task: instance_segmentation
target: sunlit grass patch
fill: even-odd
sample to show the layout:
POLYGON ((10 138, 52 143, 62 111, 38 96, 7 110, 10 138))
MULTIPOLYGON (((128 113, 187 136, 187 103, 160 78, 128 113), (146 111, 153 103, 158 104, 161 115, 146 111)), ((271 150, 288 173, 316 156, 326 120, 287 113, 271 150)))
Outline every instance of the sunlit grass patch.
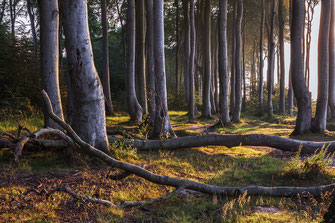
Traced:
POLYGON ((30 117, 27 117, 23 119, 22 118, 18 119, 12 118, 4 119, 0 120, 0 131, 2 132, 6 131, 7 132, 13 132, 17 131, 19 124, 24 127, 29 129, 31 131, 35 131, 43 127, 43 118, 40 116, 34 116, 30 117))

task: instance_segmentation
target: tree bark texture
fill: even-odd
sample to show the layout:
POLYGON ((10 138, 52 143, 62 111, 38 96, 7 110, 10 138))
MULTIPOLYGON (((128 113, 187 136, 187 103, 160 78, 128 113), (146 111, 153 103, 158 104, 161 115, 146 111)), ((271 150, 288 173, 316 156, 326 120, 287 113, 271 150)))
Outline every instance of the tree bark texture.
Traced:
POLYGON ((284 8, 283 4, 283 0, 279 0, 278 10, 279 28, 279 38, 280 64, 280 99, 279 112, 281 113, 285 113, 285 61, 284 54, 285 56, 284 47, 284 29, 285 23, 283 13, 284 8))
POLYGON ((329 43, 329 105, 331 112, 331 117, 328 118, 334 119, 335 117, 335 2, 331 0, 331 19, 330 24, 329 43))
POLYGON ((196 44, 195 15, 195 5, 194 0, 190 0, 190 48, 189 69, 189 102, 188 106, 189 110, 189 122, 193 122, 195 118, 195 111, 194 92, 194 84, 195 64, 195 50, 196 44))
POLYGON ((259 57, 259 114, 263 114, 263 109, 264 111, 263 104, 264 106, 263 99, 263 90, 264 92, 263 83, 263 78, 264 80, 263 73, 264 62, 263 57, 263 50, 264 32, 265 14, 265 0, 262 0, 262 12, 260 28, 260 41, 259 48, 260 46, 259 57))
POLYGON ((94 64, 93 55, 90 36, 88 28, 88 24, 87 1, 79 0, 74 0, 70 1, 66 0, 61 0, 63 24, 65 36, 65 41, 71 86, 73 96, 74 110, 75 114, 73 115, 72 126, 78 134, 78 135, 97 148, 105 152, 109 152, 109 147, 107 137, 105 115, 105 100, 101 83, 94 64))

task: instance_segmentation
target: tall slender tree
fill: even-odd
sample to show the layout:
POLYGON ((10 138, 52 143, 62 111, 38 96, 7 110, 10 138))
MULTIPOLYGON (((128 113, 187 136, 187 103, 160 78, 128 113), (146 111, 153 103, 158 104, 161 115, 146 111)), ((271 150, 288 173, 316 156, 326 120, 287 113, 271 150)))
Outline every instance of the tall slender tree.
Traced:
POLYGON ((195 67, 194 69, 195 63, 195 47, 196 42, 195 19, 195 7, 194 0, 190 0, 190 51, 189 72, 189 105, 188 103, 189 111, 189 121, 192 122, 194 121, 195 110, 194 93, 194 75, 195 67))
POLYGON ((107 115, 111 115, 115 113, 114 112, 112 102, 110 84, 109 61, 109 57, 108 38, 108 28, 107 15, 106 10, 107 12, 106 0, 102 0, 100 1, 101 7, 101 11, 102 31, 102 51, 103 57, 102 55, 103 62, 103 66, 102 81, 105 98, 106 112, 107 115))
POLYGON ((145 0, 146 6, 146 22, 147 20, 146 27, 146 33, 147 31, 146 38, 146 50, 147 54, 146 63, 148 83, 147 84, 148 109, 149 115, 150 116, 149 120, 150 124, 153 124, 155 119, 155 85, 154 64, 154 43, 153 22, 153 0, 145 0))
POLYGON ((136 58, 135 72, 137 82, 136 83, 137 89, 137 93, 138 101, 142 108, 143 112, 143 113, 147 113, 147 95, 146 88, 145 57, 145 1, 143 0, 137 0, 136 3, 136 48, 135 46, 136 58))
POLYGON ((242 44, 241 35, 241 29, 243 13, 243 0, 237 0, 237 6, 236 11, 237 9, 237 14, 235 26, 236 40, 235 61, 235 104, 234 111, 232 119, 235 122, 239 122, 240 120, 241 111, 242 97, 241 84, 242 86, 242 72, 241 67, 242 69, 241 58, 241 42, 242 44))
POLYGON ((183 5, 184 25, 184 71, 184 82, 185 98, 186 104, 189 104, 189 72, 190 74, 189 68, 190 48, 190 34, 189 9, 189 0, 184 0, 182 1, 183 5))
POLYGON ((276 12, 275 14, 276 4, 276 0, 272 0, 271 8, 271 12, 270 27, 268 34, 268 61, 267 80, 268 100, 268 114, 271 115, 273 114, 273 107, 272 96, 273 92, 274 76, 274 67, 275 51, 274 34, 275 22, 275 18, 276 12))
POLYGON ((298 114, 295 129, 292 135, 302 134, 307 131, 311 129, 311 121, 312 115, 311 104, 311 100, 310 95, 307 89, 304 76, 304 71, 302 49, 302 38, 304 22, 304 1, 298 0, 292 0, 292 13, 291 36, 291 61, 292 83, 294 94, 297 100, 298 114))
POLYGON ((211 33, 211 0, 205 0, 204 15, 204 21, 203 44, 204 62, 203 67, 204 65, 203 90, 203 101, 202 112, 202 116, 206 118, 210 118, 211 116, 211 103, 210 99, 211 89, 211 37, 210 39, 211 33))
POLYGON ((329 43, 329 104, 331 116, 328 118, 334 119, 335 117, 335 1, 331 1, 331 20, 330 24, 329 43))
POLYGON ((175 0, 176 12, 176 22, 175 26, 176 32, 176 45, 175 62, 175 81, 176 87, 175 85, 176 90, 175 94, 176 98, 179 94, 179 48, 180 44, 179 33, 179 1, 177 0, 175 0))
POLYGON ((265 14, 265 0, 262 0, 262 12, 260 28, 260 32, 259 49, 260 47, 259 56, 259 97, 259 114, 263 114, 263 90, 264 92, 263 85, 263 69, 264 65, 263 54, 263 50, 264 32, 265 14))
POLYGON ((283 12, 284 11, 283 0, 279 0, 278 10, 279 30, 279 38, 280 64, 280 101, 279 112, 281 113, 285 113, 285 63, 284 40, 284 28, 285 24, 283 12))
POLYGON ((234 113, 235 103, 235 71, 236 67, 235 65, 236 59, 235 61, 236 39, 235 40, 236 36, 235 26, 237 14, 237 1, 234 1, 233 12, 231 35, 232 35, 231 39, 231 66, 230 85, 230 113, 232 114, 234 113))
POLYGON ((321 0, 321 10, 320 23, 318 45, 318 92, 316 112, 315 116, 313 120, 312 125, 313 131, 322 132, 326 129, 327 113, 328 104, 329 74, 329 45, 330 31, 331 9, 331 0, 321 0))
MULTIPOLYGON (((108 153, 109 148, 106 129, 105 112, 105 101, 102 86, 94 64, 91 42, 88 25, 87 1, 79 0, 74 0, 70 1, 66 0, 61 0, 62 18, 63 28, 64 26, 65 41, 71 86, 73 96, 74 110, 75 114, 73 116, 72 127, 84 141, 101 150, 108 153)), ((51 14, 55 14, 54 10, 51 14)))
POLYGON ((153 0, 154 24, 154 54, 155 62, 154 66, 155 71, 156 91, 156 112, 154 128, 153 133, 153 137, 166 137, 169 135, 175 138, 175 134, 172 128, 168 112, 167 100, 166 79, 165 67, 164 38, 164 13, 163 0, 153 0))
POLYGON ((127 102, 128 112, 132 121, 139 124, 142 120, 143 111, 137 99, 135 87, 135 31, 135 0, 128 0, 128 11, 127 15, 128 17, 127 24, 128 30, 127 35, 128 33, 127 44, 127 75, 126 79, 127 87, 127 102))
MULTIPOLYGON (((63 114, 60 94, 59 81, 59 66, 58 68, 59 60, 58 61, 59 54, 59 50, 58 46, 59 42, 59 17, 58 4, 57 0, 39 0, 40 16, 40 38, 41 66, 42 84, 43 88, 48 94, 50 98, 55 114, 63 120, 63 114)), ((52 121, 49 117, 45 116, 44 119, 44 123, 45 127, 56 128, 58 125, 52 121)))
MULTIPOLYGON (((33 42, 34 52, 35 57, 37 54, 38 49, 37 42, 37 38, 35 22, 35 14, 32 5, 31 0, 27 0, 27 12, 29 16, 31 29, 33 42)), ((4 5, 6 1, 3 1, 3 3, 4 5)), ((1 23, 1 19, 0 21, 1 23)))
POLYGON ((219 101, 220 111, 220 120, 223 125, 229 125, 230 123, 228 97, 229 92, 228 87, 229 78, 228 76, 228 72, 227 49, 227 0, 221 0, 219 3, 219 16, 218 20, 219 44, 219 61, 218 59, 219 67, 219 77, 220 85, 219 83, 220 91, 219 101))

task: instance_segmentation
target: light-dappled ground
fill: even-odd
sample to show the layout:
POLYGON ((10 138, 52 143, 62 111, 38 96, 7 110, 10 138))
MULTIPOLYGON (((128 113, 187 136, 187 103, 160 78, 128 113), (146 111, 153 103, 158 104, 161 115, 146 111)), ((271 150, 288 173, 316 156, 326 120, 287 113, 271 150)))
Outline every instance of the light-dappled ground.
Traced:
MULTIPOLYGON (((69 161, 63 157, 60 151, 25 151, 24 156, 21 160, 20 167, 14 168, 12 164, 12 154, 8 151, 1 151, 0 156, 0 222, 134 222, 318 222, 330 203, 330 196, 326 193, 320 198, 304 197, 296 198, 251 197, 246 194, 233 198, 206 195, 185 191, 170 199, 147 206, 129 209, 120 209, 108 208, 97 205, 75 200, 68 195, 57 193, 50 197, 40 196, 32 194, 22 197, 16 195, 32 187, 49 190, 54 187, 68 185, 76 192, 80 194, 110 200, 118 205, 123 200, 133 201, 144 200, 163 196, 174 189, 151 183, 137 177, 130 177, 121 181, 110 180, 107 176, 118 171, 99 164, 89 164, 86 158, 77 155, 69 161)), ((114 148, 113 153, 117 158, 143 167, 155 173, 182 178, 223 186, 242 186, 251 185, 274 186, 314 186, 333 183, 335 178, 335 171, 330 167, 318 174, 310 175, 298 172, 292 172, 292 166, 297 166, 301 163, 293 163, 289 161, 294 154, 284 154, 275 149, 262 147, 239 147, 229 148, 221 146, 210 146, 206 147, 185 149, 177 151, 159 151, 141 152, 131 148, 114 148)), ((288 138, 294 127, 294 117, 275 116, 270 119, 266 117, 250 117, 243 117, 242 122, 228 128, 221 128, 214 130, 221 133, 230 133, 245 134, 258 133, 280 135, 288 138)), ((207 134, 207 128, 215 123, 216 119, 208 120, 198 119, 197 123, 188 123, 186 113, 171 111, 170 115, 173 126, 179 136, 207 134)), ((121 129, 142 136, 146 134, 145 129, 140 131, 137 126, 133 126, 125 114, 120 114, 114 117, 107 117, 107 124, 110 129, 121 129)), ((40 128, 43 123, 41 118, 35 117, 19 122, 24 126, 32 130, 40 128)), ((334 136, 334 131, 329 131, 325 134, 319 135, 308 134, 300 139, 319 140, 331 140, 334 136)), ((12 120, 0 122, 0 131, 7 131, 14 132, 17 127, 17 122, 12 120)))

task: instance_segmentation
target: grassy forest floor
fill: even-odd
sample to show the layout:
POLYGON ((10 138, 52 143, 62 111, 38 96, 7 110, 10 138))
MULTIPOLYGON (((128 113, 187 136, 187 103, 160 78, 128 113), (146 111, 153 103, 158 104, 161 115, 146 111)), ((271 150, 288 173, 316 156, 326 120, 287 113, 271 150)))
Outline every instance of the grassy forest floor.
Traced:
MULTIPOLYGON (((186 190, 168 200, 141 207, 124 209, 107 208, 103 206, 75 200, 67 194, 57 193, 48 198, 32 194, 22 197, 14 196, 32 187, 49 190, 54 187, 68 185, 77 193, 108 200, 118 204, 123 200, 131 201, 146 200, 166 195, 174 188, 157 185, 134 176, 121 181, 110 180, 107 175, 117 171, 105 166, 88 164, 87 159, 76 154, 71 160, 65 158, 60 151, 54 151, 25 151, 18 168, 13 167, 13 155, 8 151, 0 151, 0 222, 318 222, 330 203, 330 194, 323 194, 320 198, 306 197, 294 198, 250 197, 246 194, 234 198, 205 195, 186 190)), ((295 154, 265 147, 240 147, 228 148, 221 146, 210 146, 174 151, 162 151, 140 152, 135 149, 118 147, 113 150, 114 155, 119 159, 138 165, 155 173, 223 186, 242 186, 251 185, 274 186, 315 186, 334 183, 335 177, 334 162, 325 160, 319 157, 313 160, 306 157, 298 160, 295 154), (325 164, 313 169, 312 162, 325 164)), ((295 118, 286 116, 261 117, 243 116, 241 122, 228 128, 212 130, 221 133, 247 134, 256 133, 277 135, 288 137, 293 130, 295 118)), ((197 123, 189 123, 185 112, 170 111, 170 115, 173 126, 178 136, 208 134, 207 128, 215 123, 215 119, 209 120, 198 119, 197 123)), ((114 117, 107 117, 108 128, 114 130, 123 130, 139 135, 138 127, 131 125, 127 114, 120 114, 114 117)), ((324 134, 308 134, 298 139, 321 141, 335 139, 335 124, 330 123, 329 130, 324 134)), ((44 124, 39 116, 20 121, 21 125, 35 131, 44 124)), ((0 121, 0 131, 15 132, 18 124, 15 120, 0 121)), ((141 131, 140 135, 145 135, 146 131, 141 131)))

